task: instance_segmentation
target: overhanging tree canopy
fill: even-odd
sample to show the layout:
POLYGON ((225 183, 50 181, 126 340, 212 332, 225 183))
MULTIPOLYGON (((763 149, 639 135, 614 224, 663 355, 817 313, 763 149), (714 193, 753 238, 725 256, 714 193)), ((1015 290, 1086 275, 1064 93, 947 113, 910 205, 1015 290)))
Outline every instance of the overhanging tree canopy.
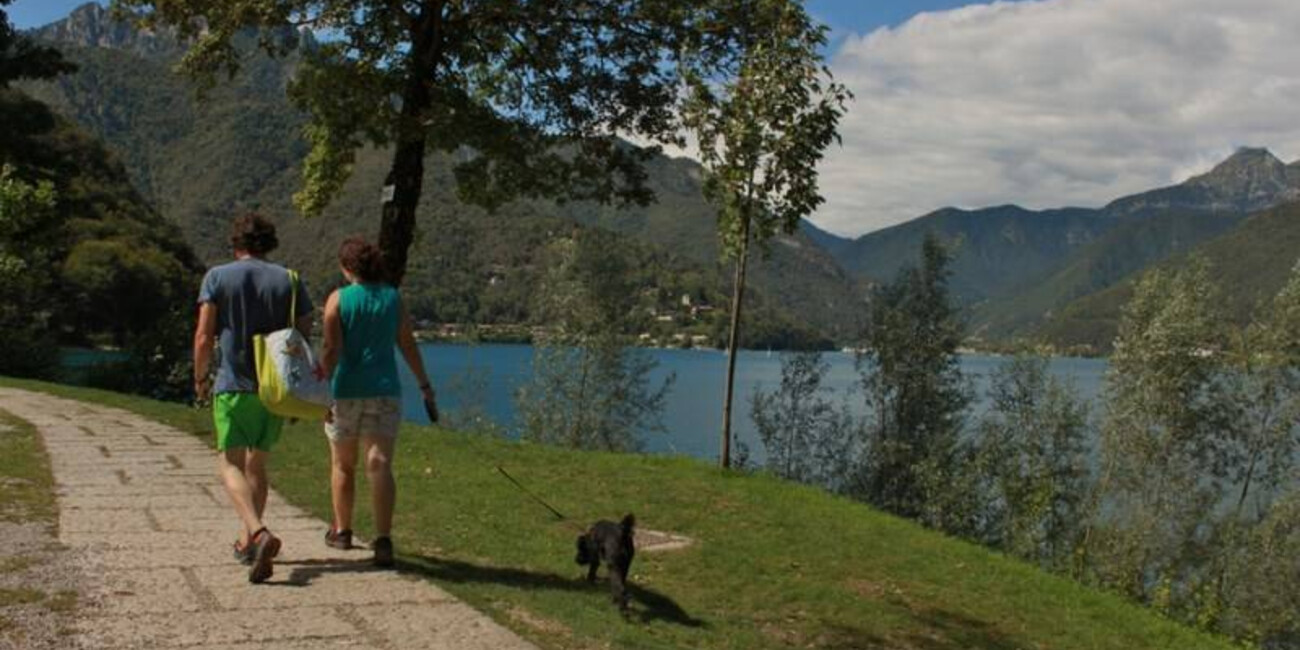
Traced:
POLYGON ((364 145, 392 146, 394 157, 385 192, 380 240, 395 283, 403 276, 423 179, 423 160, 428 151, 454 152, 457 193, 463 201, 490 207, 519 197, 647 203, 652 198, 639 163, 655 152, 621 144, 618 135, 635 136, 652 143, 678 142, 675 108, 681 79, 674 59, 687 41, 696 53, 726 50, 732 32, 712 22, 702 4, 669 0, 114 0, 114 5, 150 27, 170 26, 193 42, 182 66, 203 81, 213 81, 218 73, 234 74, 240 63, 235 37, 249 28, 260 31, 259 45, 271 54, 282 54, 294 45, 293 28, 313 28, 327 35, 322 45, 309 51, 290 88, 291 98, 311 117, 306 132, 312 148, 305 163, 305 183, 294 202, 305 215, 317 214, 338 194, 350 173, 356 150, 364 145))

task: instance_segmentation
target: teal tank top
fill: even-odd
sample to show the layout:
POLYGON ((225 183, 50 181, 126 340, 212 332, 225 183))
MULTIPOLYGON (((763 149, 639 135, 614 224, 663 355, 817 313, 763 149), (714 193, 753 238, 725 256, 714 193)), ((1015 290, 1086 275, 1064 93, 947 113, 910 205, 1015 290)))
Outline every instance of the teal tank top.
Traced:
POLYGON ((332 394, 337 399, 353 399, 401 396, 396 361, 396 345, 400 322, 400 297, 397 289, 387 284, 353 284, 338 290, 338 305, 343 334, 343 347, 340 359, 332 378, 332 394))

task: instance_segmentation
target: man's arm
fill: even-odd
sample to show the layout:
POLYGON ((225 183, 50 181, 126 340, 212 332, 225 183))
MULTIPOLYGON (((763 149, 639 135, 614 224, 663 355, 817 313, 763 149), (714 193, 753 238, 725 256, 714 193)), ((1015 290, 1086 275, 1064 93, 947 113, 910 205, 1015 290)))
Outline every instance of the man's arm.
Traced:
POLYGON ((206 399, 211 388, 211 382, 209 378, 210 368, 215 342, 218 314, 216 305, 211 302, 200 303, 193 343, 194 388, 196 399, 206 399))
POLYGON ((309 313, 298 317, 294 326, 309 342, 313 333, 314 324, 314 320, 311 313, 309 313))
POLYGON ((302 335, 310 341, 313 333, 314 321, 313 314, 314 306, 304 281, 299 276, 297 291, 297 306, 299 309, 297 318, 293 325, 302 335))

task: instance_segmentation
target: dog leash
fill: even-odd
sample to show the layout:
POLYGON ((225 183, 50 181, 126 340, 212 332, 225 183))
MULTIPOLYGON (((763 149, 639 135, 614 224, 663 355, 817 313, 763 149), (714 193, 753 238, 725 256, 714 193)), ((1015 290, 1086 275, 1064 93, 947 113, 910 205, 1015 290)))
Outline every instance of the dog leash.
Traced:
POLYGON ((555 516, 557 520, 563 521, 567 518, 560 512, 545 501, 527 489, 523 485, 507 472, 504 469, 501 465, 497 464, 494 468, 520 490, 547 509, 555 516))
POLYGON ((472 449, 472 453, 489 462, 494 468, 501 475, 519 490, 549 511, 558 522, 564 523, 581 533, 584 529, 568 519, 564 514, 527 488, 518 480, 505 470, 500 460, 494 457, 490 459, 486 458, 486 454, 476 449, 472 449))

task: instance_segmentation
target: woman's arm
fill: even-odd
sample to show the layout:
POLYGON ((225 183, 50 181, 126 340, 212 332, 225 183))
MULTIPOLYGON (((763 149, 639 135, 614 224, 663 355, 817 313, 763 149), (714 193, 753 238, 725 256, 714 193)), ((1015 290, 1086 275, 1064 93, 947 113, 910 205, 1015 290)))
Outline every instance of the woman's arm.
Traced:
POLYGON ((338 292, 336 291, 330 294, 327 300, 323 317, 324 337, 322 348, 321 362, 323 378, 331 378, 338 363, 343 344, 343 334, 339 310, 338 292))
POLYGON ((431 385, 414 337, 412 323, 404 303, 400 303, 400 323, 397 342, 403 357, 415 376, 419 384, 421 392, 426 400, 432 400, 434 392, 431 385))

